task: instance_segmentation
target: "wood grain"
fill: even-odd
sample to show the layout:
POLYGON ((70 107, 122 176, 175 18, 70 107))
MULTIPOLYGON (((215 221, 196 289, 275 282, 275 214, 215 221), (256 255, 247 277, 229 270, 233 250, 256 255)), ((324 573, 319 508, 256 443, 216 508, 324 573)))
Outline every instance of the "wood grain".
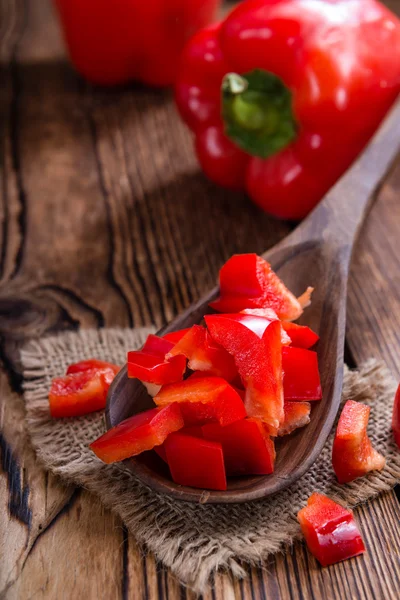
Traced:
MULTIPOLYGON (((239 194, 234 196, 204 181, 191 152, 190 137, 177 118, 169 92, 152 92, 134 85, 110 92, 85 86, 63 61, 63 50, 49 0, 0 0, 0 48, 2 63, 0 98, 1 158, 0 177, 0 353, 8 375, 2 372, 0 427, 2 434, 0 492, 0 598, 74 598, 195 599, 149 554, 145 558, 117 520, 86 493, 67 489, 43 473, 21 432, 22 403, 18 393, 18 346, 26 339, 67 328, 154 323, 159 326, 213 286, 219 266, 235 251, 264 251, 289 232, 289 226, 269 219, 239 194), (8 393, 11 384, 17 392, 12 396, 8 393)), ((254 567, 245 583, 233 582, 225 575, 218 575, 203 600, 329 598, 396 599, 399 587, 399 508, 394 494, 388 494, 360 510, 359 519, 369 550, 368 555, 328 569, 319 569, 301 544, 261 569, 254 567)), ((348 343, 357 363, 372 355, 384 357, 400 377, 398 346, 400 283, 398 277, 398 256, 400 167, 384 185, 370 214, 355 254, 348 298, 348 343)))

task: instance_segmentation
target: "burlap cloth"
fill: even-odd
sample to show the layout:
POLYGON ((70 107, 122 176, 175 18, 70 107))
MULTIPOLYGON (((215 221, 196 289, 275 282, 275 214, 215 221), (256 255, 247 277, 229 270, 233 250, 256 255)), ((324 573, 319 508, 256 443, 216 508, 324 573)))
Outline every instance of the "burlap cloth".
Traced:
POLYGON ((97 495, 104 504, 119 515, 136 539, 155 554, 182 582, 198 591, 203 590, 212 573, 219 569, 227 569, 236 577, 244 576, 243 562, 256 563, 281 550, 301 535, 295 515, 313 491, 323 492, 342 501, 351 507, 393 487, 400 479, 400 453, 394 444, 390 428, 392 407, 396 384, 385 367, 371 360, 358 371, 346 370, 343 399, 359 400, 372 406, 369 433, 375 448, 386 456, 387 464, 382 473, 375 473, 343 487, 336 483, 331 464, 332 434, 316 463, 299 481, 283 492, 265 500, 239 505, 200 505, 177 501, 156 493, 138 481, 134 475, 119 465, 103 465, 88 448, 89 443, 104 432, 104 418, 102 412, 75 419, 53 420, 49 416, 47 396, 52 378, 63 374, 69 364, 91 356, 121 364, 125 362, 126 351, 141 346, 149 330, 123 330, 109 329, 65 334, 30 343, 21 353, 24 371, 27 427, 38 456, 46 468, 67 481, 83 486, 97 495))

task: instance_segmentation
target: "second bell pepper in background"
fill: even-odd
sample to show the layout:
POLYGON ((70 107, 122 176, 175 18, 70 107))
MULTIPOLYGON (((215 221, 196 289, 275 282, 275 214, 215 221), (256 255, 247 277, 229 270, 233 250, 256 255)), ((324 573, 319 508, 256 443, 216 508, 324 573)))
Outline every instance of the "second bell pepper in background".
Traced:
POLYGON ((400 90, 400 20, 376 0, 247 0, 239 5, 220 25, 212 26, 197 33, 185 48, 176 87, 176 101, 182 117, 195 133, 197 154, 202 167, 208 177, 222 186, 246 190, 255 203, 279 218, 301 219, 308 213, 349 166, 369 139, 400 90))
POLYGON ((138 80, 150 85, 159 86, 171 85, 175 81, 180 54, 187 40, 197 31, 212 21, 221 0, 54 0, 58 11, 72 62, 79 73, 91 82, 104 85, 109 85, 125 83, 131 80, 138 80))

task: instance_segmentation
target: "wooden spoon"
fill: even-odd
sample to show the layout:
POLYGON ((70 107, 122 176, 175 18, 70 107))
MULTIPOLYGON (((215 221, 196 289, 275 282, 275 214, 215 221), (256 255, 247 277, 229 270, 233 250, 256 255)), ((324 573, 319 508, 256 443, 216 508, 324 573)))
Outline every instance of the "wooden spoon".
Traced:
MULTIPOLYGON (((287 488, 307 471, 318 457, 330 432, 340 405, 343 375, 343 359, 345 331, 347 283, 352 249, 358 231, 369 206, 400 149, 400 101, 397 101, 366 149, 352 167, 330 191, 319 205, 290 235, 264 255, 291 291, 299 296, 309 284, 315 288, 311 306, 305 310, 300 322, 309 326, 321 336, 317 348, 323 394, 322 401, 313 403, 310 425, 278 440, 275 471, 272 475, 229 478, 227 491, 212 491, 180 486, 172 482, 165 464, 153 453, 145 453, 149 456, 128 459, 124 462, 142 481, 156 490, 186 501, 216 503, 238 503, 262 498, 287 488)), ((138 380, 128 378, 126 365, 117 376, 109 392, 106 413, 107 426, 112 427, 131 415, 155 406, 138 380)), ((162 334, 190 326, 201 321, 204 314, 210 311, 207 304, 219 294, 217 287, 164 328, 162 334)))

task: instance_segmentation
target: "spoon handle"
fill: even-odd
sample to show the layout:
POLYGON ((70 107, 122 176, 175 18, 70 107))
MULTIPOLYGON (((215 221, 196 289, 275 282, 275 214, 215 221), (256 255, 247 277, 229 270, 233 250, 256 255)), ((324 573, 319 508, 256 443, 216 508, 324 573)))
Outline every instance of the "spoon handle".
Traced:
POLYGON ((366 148, 350 168, 326 195, 322 201, 289 237, 291 243, 306 240, 323 240, 337 246, 346 247, 350 250, 367 211, 385 177, 391 168, 400 150, 400 98, 395 103, 383 121, 366 148))

